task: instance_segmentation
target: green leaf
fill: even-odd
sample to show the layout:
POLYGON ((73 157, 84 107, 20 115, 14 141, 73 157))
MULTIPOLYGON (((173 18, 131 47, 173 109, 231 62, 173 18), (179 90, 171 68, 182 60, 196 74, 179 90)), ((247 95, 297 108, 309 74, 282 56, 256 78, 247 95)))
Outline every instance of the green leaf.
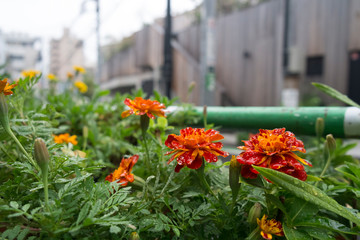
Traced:
POLYGON ((283 229, 285 236, 288 240, 312 240, 312 238, 307 234, 303 232, 293 228, 286 226, 288 225, 283 225, 283 229))
POLYGON ((287 216, 288 214, 285 207, 280 200, 276 197, 274 195, 266 194, 265 196, 267 200, 277 207, 279 209, 287 216))
POLYGON ((179 229, 173 226, 172 225, 172 229, 176 236, 179 237, 180 236, 180 232, 179 229))
POLYGON ((360 234, 360 232, 352 230, 344 225, 334 220, 322 217, 315 217, 317 218, 303 219, 298 222, 293 223, 297 226, 313 227, 320 228, 345 234, 351 234, 355 235, 360 234))
POLYGON ((12 240, 16 238, 20 232, 21 231, 21 227, 22 226, 18 225, 16 226, 10 231, 8 235, 9 239, 10 240, 12 240))
POLYGON ((88 201, 82 208, 80 211, 80 212, 78 216, 78 220, 77 218, 76 225, 77 225, 83 221, 88 214, 90 206, 90 204, 88 201))
POLYGON ((351 166, 339 166, 341 167, 337 167, 335 170, 343 174, 344 176, 349 178, 350 179, 359 186, 360 186, 360 179, 352 173, 356 172, 356 170, 353 171, 350 167, 351 166))
POLYGON ((29 228, 25 228, 27 229, 22 230, 18 236, 17 235, 17 240, 21 240, 25 239, 25 238, 29 232, 30 231, 29 228))
POLYGON ((27 212, 30 207, 30 204, 25 204, 22 208, 23 211, 26 212, 27 212))
POLYGON ((113 225, 110 227, 110 233, 112 233, 116 234, 120 232, 121 230, 122 229, 117 226, 113 225))
POLYGON ((12 201, 8 204, 13 208, 18 209, 19 208, 19 204, 17 202, 13 201, 12 201))
POLYGON ((264 176, 275 184, 280 186, 285 189, 293 193, 294 195, 318 206, 333 212, 359 225, 360 225, 360 219, 347 209, 339 204, 333 199, 329 197, 322 191, 316 187, 309 184, 291 176, 271 169, 254 166, 254 168, 264 176))
POLYGON ((320 230, 316 228, 315 228, 308 227, 303 230, 312 237, 312 238, 320 240, 335 240, 335 236, 334 238, 329 231, 326 231, 320 230))
POLYGON ((313 82, 312 85, 319 89, 321 91, 336 99, 345 103, 352 106, 360 108, 360 105, 359 105, 355 102, 349 98, 345 95, 339 92, 333 88, 327 85, 320 83, 313 82))

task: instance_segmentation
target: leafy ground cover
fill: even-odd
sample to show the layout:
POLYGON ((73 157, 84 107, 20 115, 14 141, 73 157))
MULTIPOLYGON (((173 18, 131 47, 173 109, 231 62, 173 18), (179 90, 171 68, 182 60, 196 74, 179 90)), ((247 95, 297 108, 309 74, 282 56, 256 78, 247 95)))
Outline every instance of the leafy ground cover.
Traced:
MULTIPOLYGON (((14 84, 5 78, 0 79, 0 228, 1 239, 269 239, 355 239, 359 234, 360 216, 358 211, 360 191, 360 170, 359 161, 346 154, 354 145, 344 145, 341 139, 335 139, 330 135, 322 138, 323 120, 318 118, 317 125, 318 137, 311 139, 305 147, 303 142, 286 129, 261 130, 245 140, 235 157, 222 150, 222 136, 216 127, 205 123, 203 128, 192 128, 192 124, 198 122, 189 105, 181 104, 183 112, 167 113, 165 107, 178 103, 156 93, 148 100, 140 90, 132 94, 116 95, 110 98, 109 93, 73 80, 84 72, 78 66, 74 73, 68 75, 67 86, 63 92, 56 93, 57 76, 49 76, 50 90, 38 91, 37 84, 40 74, 34 71, 14 84)), ((349 102, 350 101, 326 86, 320 86, 334 96, 349 102)))

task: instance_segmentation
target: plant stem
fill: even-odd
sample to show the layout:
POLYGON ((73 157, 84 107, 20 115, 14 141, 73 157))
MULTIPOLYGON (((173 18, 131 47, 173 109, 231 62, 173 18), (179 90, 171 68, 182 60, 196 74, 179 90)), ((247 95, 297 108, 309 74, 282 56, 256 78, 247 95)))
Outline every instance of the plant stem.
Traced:
POLYGON ((261 236, 260 233, 260 228, 258 227, 255 229, 254 229, 246 239, 247 240, 257 240, 261 239, 260 236, 261 236))
POLYGON ((150 170, 150 159, 149 152, 146 139, 146 132, 142 131, 142 135, 145 148, 146 155, 145 162, 147 169, 150 170))
POLYGON ((48 170, 46 167, 46 170, 42 172, 42 177, 44 188, 45 205, 46 210, 49 211, 48 194, 48 170))
POLYGON ((329 167, 331 162, 331 157, 332 159, 331 154, 329 154, 327 161, 319 177, 322 178, 329 167))
POLYGON ((205 177, 204 168, 205 170, 205 163, 203 158, 203 162, 201 166, 201 167, 196 170, 198 176, 201 183, 207 192, 210 192, 217 200, 217 197, 210 187, 205 177))
POLYGON ((9 127, 8 129, 5 129, 7 132, 15 142, 23 153, 28 159, 34 167, 38 170, 39 170, 39 168, 37 164, 36 164, 32 158, 24 148, 12 131, 9 127))
POLYGON ((146 133, 149 125, 149 121, 150 121, 149 117, 145 115, 141 115, 140 119, 140 123, 142 134, 142 136, 144 143, 146 153, 146 157, 145 162, 147 169, 150 170, 150 157, 147 143, 146 138, 146 133))

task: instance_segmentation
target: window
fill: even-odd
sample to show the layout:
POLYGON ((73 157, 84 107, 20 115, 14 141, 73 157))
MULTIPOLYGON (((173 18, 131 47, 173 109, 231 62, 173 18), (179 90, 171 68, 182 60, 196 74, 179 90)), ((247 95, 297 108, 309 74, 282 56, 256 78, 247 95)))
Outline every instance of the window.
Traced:
POLYGON ((306 75, 310 77, 321 76, 323 75, 323 63, 324 57, 322 56, 315 56, 311 57, 308 57, 306 61, 306 75))

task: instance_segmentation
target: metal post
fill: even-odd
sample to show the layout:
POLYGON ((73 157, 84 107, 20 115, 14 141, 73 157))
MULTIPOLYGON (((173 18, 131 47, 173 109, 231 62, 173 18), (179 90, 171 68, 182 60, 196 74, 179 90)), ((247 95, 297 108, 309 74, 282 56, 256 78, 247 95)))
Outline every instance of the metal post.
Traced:
POLYGON ((215 70, 215 24, 216 4, 216 0, 203 0, 202 17, 201 40, 201 72, 202 80, 199 87, 200 91, 200 97, 202 105, 215 105, 215 89, 216 85, 215 70))
POLYGON ((101 55, 100 36, 100 11, 99 0, 95 0, 96 4, 96 31, 97 49, 97 69, 96 74, 95 83, 100 84, 101 76, 101 55))
POLYGON ((165 94, 168 98, 171 98, 172 78, 172 67, 173 69, 172 62, 172 52, 171 43, 172 29, 171 8, 171 1, 167 0, 167 7, 165 23, 164 45, 164 55, 163 76, 163 82, 165 86, 164 90, 165 94))

